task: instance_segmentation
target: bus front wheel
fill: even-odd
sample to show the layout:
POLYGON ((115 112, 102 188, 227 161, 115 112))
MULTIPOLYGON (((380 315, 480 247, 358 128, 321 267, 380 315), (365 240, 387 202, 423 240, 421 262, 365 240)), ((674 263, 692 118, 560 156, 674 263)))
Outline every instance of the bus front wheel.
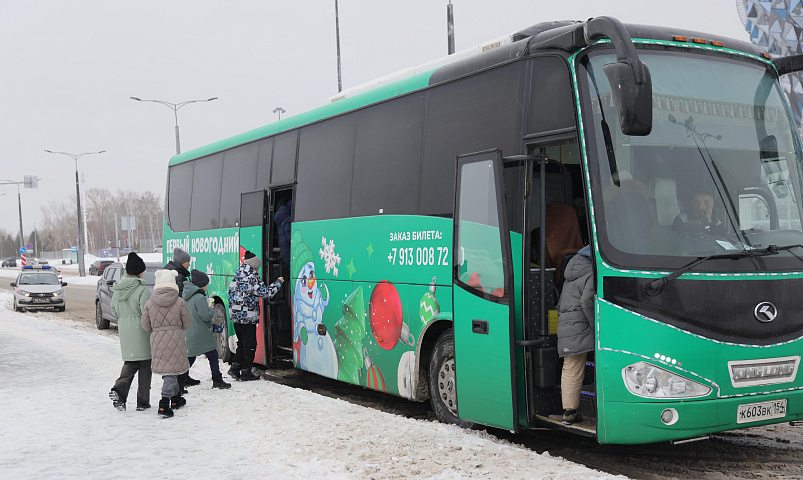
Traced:
POLYGON ((450 424, 454 424, 464 428, 473 428, 474 424, 460 419, 458 414, 455 368, 455 358, 454 337, 452 331, 446 331, 440 335, 432 351, 429 366, 429 391, 433 411, 440 422, 450 424))

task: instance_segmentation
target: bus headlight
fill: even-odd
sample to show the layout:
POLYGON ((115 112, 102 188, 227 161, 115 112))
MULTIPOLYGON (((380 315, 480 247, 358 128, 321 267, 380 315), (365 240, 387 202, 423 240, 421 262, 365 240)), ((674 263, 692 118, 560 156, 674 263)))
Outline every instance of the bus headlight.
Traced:
POLYGON ((635 395, 648 398, 692 398, 706 396, 712 391, 710 387, 688 379, 657 366, 641 361, 623 368, 623 379, 628 390, 635 395))

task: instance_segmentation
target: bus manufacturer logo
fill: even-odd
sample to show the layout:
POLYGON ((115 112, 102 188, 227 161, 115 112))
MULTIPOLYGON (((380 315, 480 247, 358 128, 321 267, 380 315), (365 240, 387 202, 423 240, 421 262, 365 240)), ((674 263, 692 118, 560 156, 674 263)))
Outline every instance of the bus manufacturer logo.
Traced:
POLYGON ((783 383, 793 381, 797 372, 800 356, 791 356, 781 358, 735 361, 728 362, 728 365, 733 387, 742 387, 783 383))
POLYGON ((768 302, 760 302, 754 309, 754 315, 757 320, 761 322, 766 323, 773 321, 777 316, 777 309, 772 303, 768 302))

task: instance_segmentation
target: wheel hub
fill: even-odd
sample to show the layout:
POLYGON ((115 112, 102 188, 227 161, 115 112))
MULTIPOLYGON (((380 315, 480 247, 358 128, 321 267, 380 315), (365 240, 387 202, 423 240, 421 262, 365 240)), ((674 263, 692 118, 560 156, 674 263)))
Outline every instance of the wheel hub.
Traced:
POLYGON ((454 358, 451 358, 442 363, 438 373, 438 394, 442 402, 453 416, 457 416, 457 397, 455 389, 455 365, 454 358))

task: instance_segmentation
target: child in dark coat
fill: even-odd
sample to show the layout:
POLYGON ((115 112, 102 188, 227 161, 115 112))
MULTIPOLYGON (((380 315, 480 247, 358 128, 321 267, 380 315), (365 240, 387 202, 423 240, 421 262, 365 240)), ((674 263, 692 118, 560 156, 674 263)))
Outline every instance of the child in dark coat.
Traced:
POLYGON ((209 305, 205 296, 209 281, 209 277, 203 272, 193 269, 190 280, 184 283, 183 296, 192 319, 190 327, 185 333, 187 345, 187 355, 190 366, 192 366, 197 356, 202 354, 206 356, 212 373, 213 388, 228 389, 232 385, 223 381, 219 366, 219 357, 213 331, 212 320, 214 316, 214 311, 209 305))

